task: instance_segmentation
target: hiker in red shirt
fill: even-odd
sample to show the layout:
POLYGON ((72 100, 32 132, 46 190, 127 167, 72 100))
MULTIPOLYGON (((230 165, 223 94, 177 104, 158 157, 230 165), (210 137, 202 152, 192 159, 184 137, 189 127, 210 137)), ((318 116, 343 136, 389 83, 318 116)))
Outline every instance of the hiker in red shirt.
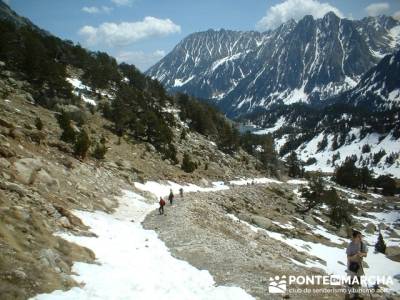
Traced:
POLYGON ((160 200, 159 202, 160 206, 159 209, 159 213, 160 215, 164 214, 164 207, 166 203, 165 202, 163 198, 161 197, 160 196, 160 200))

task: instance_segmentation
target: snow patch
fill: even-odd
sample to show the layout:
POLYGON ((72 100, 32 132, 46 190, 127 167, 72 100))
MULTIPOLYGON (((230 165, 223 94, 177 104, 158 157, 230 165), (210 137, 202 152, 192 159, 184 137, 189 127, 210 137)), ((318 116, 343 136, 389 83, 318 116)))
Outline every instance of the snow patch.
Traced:
POLYGON ((146 215, 156 208, 157 204, 147 204, 141 196, 129 191, 125 191, 123 196, 119 199, 120 205, 115 214, 111 215, 103 212, 93 212, 75 211, 75 213, 98 237, 77 236, 63 233, 59 235, 67 240, 91 249, 96 253, 97 264, 77 263, 73 264, 74 280, 84 283, 82 287, 75 287, 67 291, 58 290, 48 294, 43 294, 33 297, 34 300, 63 299, 85 300, 118 299, 192 299, 196 300, 217 299, 235 300, 244 299, 255 299, 239 287, 215 286, 215 282, 208 271, 197 269, 186 262, 173 257, 164 243, 159 239, 154 231, 143 229, 140 222, 146 215), (130 222, 133 217, 136 222, 130 222))

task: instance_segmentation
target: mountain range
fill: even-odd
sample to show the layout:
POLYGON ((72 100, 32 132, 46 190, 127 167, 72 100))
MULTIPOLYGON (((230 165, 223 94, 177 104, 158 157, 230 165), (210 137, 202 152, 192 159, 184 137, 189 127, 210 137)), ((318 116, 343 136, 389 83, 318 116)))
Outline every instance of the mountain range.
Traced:
POLYGON ((306 16, 297 22, 293 20, 283 24, 276 29, 264 32, 247 31, 213 30, 191 34, 180 42, 172 51, 147 71, 147 74, 157 79, 172 92, 185 92, 204 99, 210 99, 226 113, 230 116, 242 115, 260 108, 267 108, 274 104, 290 104, 298 102, 319 103, 355 87, 363 75, 376 65, 386 55, 396 50, 400 41, 400 22, 388 16, 368 17, 361 20, 342 19, 331 12, 320 19, 315 19, 311 16, 306 16))

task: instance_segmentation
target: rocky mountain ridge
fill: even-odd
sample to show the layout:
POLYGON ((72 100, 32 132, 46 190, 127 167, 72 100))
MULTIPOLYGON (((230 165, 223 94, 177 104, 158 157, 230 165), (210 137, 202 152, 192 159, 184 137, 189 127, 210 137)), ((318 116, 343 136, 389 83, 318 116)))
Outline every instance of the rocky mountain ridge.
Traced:
POLYGON ((211 30, 192 34, 183 40, 168 54, 145 73, 157 79, 171 91, 182 91, 201 98, 212 100, 229 115, 235 116, 253 111, 258 107, 266 108, 277 103, 289 104, 297 102, 313 103, 321 101, 354 87, 364 73, 377 64, 384 55, 393 52, 399 44, 400 30, 399 22, 390 17, 383 16, 365 18, 361 20, 351 20, 339 18, 332 12, 319 19, 315 19, 311 16, 306 16, 297 22, 291 21, 283 24, 275 30, 264 32, 238 32, 226 30, 215 31, 211 30))

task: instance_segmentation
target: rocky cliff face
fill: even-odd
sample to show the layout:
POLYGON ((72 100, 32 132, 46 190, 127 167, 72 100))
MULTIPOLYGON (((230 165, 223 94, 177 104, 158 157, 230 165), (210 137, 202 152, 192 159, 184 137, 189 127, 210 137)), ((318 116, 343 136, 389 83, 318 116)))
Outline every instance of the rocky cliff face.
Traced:
POLYGON ((384 55, 392 52, 399 43, 400 31, 400 23, 390 17, 371 17, 356 21, 338 18, 334 13, 329 13, 321 19, 315 19, 311 16, 306 16, 298 22, 292 21, 286 23, 273 31, 261 32, 239 32, 223 30, 217 31, 211 30, 190 35, 182 41, 163 59, 147 71, 147 74, 161 81, 170 91, 182 91, 202 98, 213 99, 226 112, 232 116, 252 111, 258 107, 267 107, 275 103, 313 102, 323 100, 354 87, 364 73, 377 64, 384 55))
POLYGON ((367 72, 361 79, 359 83, 355 88, 337 98, 340 99, 339 100, 348 104, 356 106, 366 106, 373 110, 381 111, 399 107, 400 101, 400 50, 390 55, 385 56, 379 63, 379 64, 367 72))

